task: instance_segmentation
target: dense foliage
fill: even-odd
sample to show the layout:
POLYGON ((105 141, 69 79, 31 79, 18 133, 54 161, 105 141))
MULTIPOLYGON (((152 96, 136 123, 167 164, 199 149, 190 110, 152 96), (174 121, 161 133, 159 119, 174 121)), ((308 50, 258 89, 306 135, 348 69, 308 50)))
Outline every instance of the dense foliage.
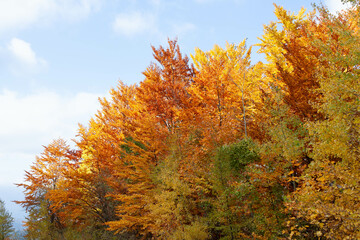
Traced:
POLYGON ((100 100, 102 107, 86 126, 79 127, 76 149, 72 149, 60 138, 45 147, 26 175, 24 183, 18 185, 24 188, 25 200, 19 202, 29 213, 26 223, 27 239, 186 239, 360 239, 360 29, 360 2, 355 0, 349 9, 334 16, 324 7, 314 7, 314 12, 306 13, 304 9, 295 15, 275 5, 275 14, 278 20, 265 26, 258 51, 266 55, 266 63, 250 64, 251 48, 247 48, 245 41, 236 44, 228 44, 223 48, 216 45, 208 53, 196 48, 191 60, 182 54, 176 40, 169 40, 167 47, 153 48, 155 62, 143 72, 145 79, 137 85, 128 86, 120 82, 117 88, 110 91, 111 98, 100 100))

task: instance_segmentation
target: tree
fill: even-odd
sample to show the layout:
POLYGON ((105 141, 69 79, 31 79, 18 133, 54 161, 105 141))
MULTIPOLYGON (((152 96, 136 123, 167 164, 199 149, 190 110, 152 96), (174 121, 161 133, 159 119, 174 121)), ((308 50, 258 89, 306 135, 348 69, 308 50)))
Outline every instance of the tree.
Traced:
POLYGON ((245 139, 238 142, 228 145, 221 146, 218 150, 213 166, 211 179, 214 198, 210 200, 211 206, 209 215, 212 231, 218 234, 220 239, 236 239, 249 237, 255 234, 256 228, 261 224, 253 219, 254 213, 251 209, 255 199, 254 195, 255 189, 251 183, 247 173, 248 165, 258 161, 259 157, 254 148, 254 143, 249 139, 245 139))
MULTIPOLYGON (((114 150, 104 137, 105 133, 102 130, 103 124, 100 120, 90 119, 88 128, 80 126, 78 135, 79 139, 76 143, 78 147, 73 164, 67 163, 67 167, 63 171, 63 175, 65 179, 57 189, 51 191, 49 195, 49 199, 52 203, 53 209, 62 213, 62 218, 66 223, 79 232, 88 232, 94 235, 102 233, 106 234, 105 223, 117 219, 115 215, 115 208, 116 202, 110 195, 114 193, 114 186, 116 186, 116 180, 111 184, 108 183, 113 180, 112 164, 111 159, 114 154, 114 150)), ((111 236, 111 232, 106 233, 111 236)))
POLYGON ((360 8, 358 4, 341 15, 333 16, 324 8, 318 8, 322 22, 326 27, 325 37, 314 39, 313 45, 321 51, 323 60, 328 63, 318 68, 319 78, 319 86, 317 90, 321 95, 321 101, 313 106, 324 116, 323 120, 307 123, 311 141, 311 155, 314 160, 309 166, 302 178, 302 185, 294 195, 294 200, 290 205, 296 212, 298 217, 304 219, 318 227, 317 236, 323 236, 330 239, 358 239, 360 235, 360 190, 359 186, 360 178, 359 170, 360 142, 360 74, 359 65, 360 57, 359 12, 360 8))
MULTIPOLYGON (((305 14, 304 8, 297 14, 291 14, 281 7, 275 5, 275 11, 278 21, 265 26, 263 37, 259 45, 261 53, 265 53, 268 62, 264 67, 264 77, 269 79, 270 87, 263 97, 264 102, 262 112, 265 117, 262 126, 265 133, 265 137, 261 145, 261 160, 257 165, 253 166, 252 177, 261 180, 256 182, 257 187, 270 196, 277 196, 277 198, 270 198, 281 214, 277 218, 279 229, 286 232, 284 223, 294 222, 294 225, 307 225, 309 230, 312 226, 308 221, 297 221, 294 210, 288 207, 286 200, 296 191, 299 185, 299 179, 311 161, 309 144, 309 132, 305 125, 306 121, 319 120, 323 118, 322 113, 317 111, 316 104, 320 101, 321 93, 316 90, 320 85, 319 67, 326 66, 327 62, 321 58, 321 50, 312 44, 315 36, 324 36, 324 24, 317 24, 315 12, 305 14)), ((291 236, 296 232, 288 231, 291 236)))
POLYGON ((193 67, 189 65, 189 60, 187 56, 182 56, 177 40, 168 40, 169 47, 165 49, 161 46, 157 49, 153 47, 153 55, 158 64, 153 63, 143 72, 145 79, 140 85, 137 96, 147 110, 158 118, 159 124, 163 125, 168 129, 169 133, 174 133, 182 120, 180 113, 185 114, 190 107, 189 94, 188 89, 192 81, 194 75, 194 71, 193 67))
MULTIPOLYGON (((283 96, 286 104, 288 104, 292 111, 299 116, 302 120, 307 119, 313 120, 320 117, 316 110, 311 104, 317 100, 319 96, 318 92, 314 91, 319 85, 316 73, 317 67, 320 63, 320 53, 318 49, 311 45, 312 40, 311 35, 306 31, 310 28, 315 26, 311 24, 310 19, 314 13, 305 14, 305 9, 303 9, 296 15, 288 12, 282 7, 275 5, 275 14, 279 21, 268 24, 264 28, 264 34, 261 39, 259 52, 265 54, 268 62, 265 69, 265 76, 276 86, 284 92, 283 96)), ((312 34, 316 34, 323 29, 312 29, 312 34)))
POLYGON ((245 40, 238 45, 232 44, 227 44, 225 49, 215 45, 213 49, 208 52, 204 52, 199 49, 195 49, 195 54, 192 56, 197 72, 196 76, 190 90, 197 116, 197 121, 193 123, 201 131, 203 136, 202 143, 204 148, 213 149, 218 147, 223 144, 234 141, 237 138, 245 135, 246 123, 251 121, 251 108, 253 104, 252 100, 256 99, 256 91, 254 91, 254 95, 250 98, 249 92, 257 87, 256 84, 251 84, 252 79, 247 77, 250 65, 250 53, 251 49, 247 50, 245 44, 245 40), (248 114, 248 116, 244 116, 244 112, 248 114), (244 105, 248 105, 246 110, 244 105))
POLYGON ((132 182, 130 178, 135 181, 136 178, 140 178, 139 174, 134 174, 135 168, 133 168, 137 159, 131 157, 132 150, 139 151, 133 148, 138 146, 132 140, 132 134, 130 125, 134 123, 134 116, 130 113, 135 103, 133 96, 135 90, 134 86, 126 86, 119 82, 119 86, 117 90, 111 90, 112 100, 102 99, 100 100, 102 107, 98 112, 95 117, 90 120, 88 126, 80 126, 78 132, 78 140, 76 141, 78 155, 75 164, 70 165, 63 171, 66 179, 56 191, 52 191, 50 198, 53 202, 59 203, 56 208, 66 213, 63 217, 76 231, 84 234, 88 234, 94 238, 104 238, 108 239, 117 238, 130 238, 135 228, 117 228, 112 230, 119 232, 124 232, 123 236, 108 230, 108 225, 119 220, 117 209, 124 208, 123 201, 119 201, 119 195, 126 195, 128 187, 132 182))
POLYGON ((351 3, 355 5, 355 4, 359 4, 359 1, 357 0, 341 0, 342 3, 351 3))
POLYGON ((156 239, 200 239, 208 239, 207 226, 200 216, 195 215, 197 207, 191 187, 186 178, 182 177, 182 173, 180 165, 183 159, 184 155, 181 148, 177 145, 177 141, 173 140, 170 148, 171 154, 159 162, 153 173, 153 181, 156 186, 153 191, 153 195, 148 197, 152 200, 148 207, 150 212, 150 216, 154 221, 152 231, 156 239))
POLYGON ((161 132, 157 135, 157 127, 164 128, 157 124, 157 119, 146 111, 144 107, 136 97, 137 90, 135 86, 127 86, 120 84, 117 91, 112 90, 112 102, 103 101, 104 107, 100 117, 102 121, 107 123, 104 129, 107 135, 104 136, 108 143, 114 147, 117 152, 112 156, 114 175, 115 179, 119 182, 121 187, 112 195, 119 203, 116 207, 117 220, 107 222, 109 229, 117 233, 126 232, 132 232, 139 236, 145 236, 149 234, 149 229, 152 219, 148 219, 148 211, 145 210, 148 203, 146 198, 153 187, 150 177, 151 170, 157 158, 157 154, 161 154, 164 151, 162 142, 158 138, 162 136, 161 132))
POLYGON ((107 104, 104 119, 114 124, 113 129, 118 129, 121 137, 117 165, 117 176, 124 180, 125 184, 124 191, 117 193, 115 197, 121 203, 117 208, 117 215, 120 220, 108 222, 110 229, 118 232, 130 230, 140 235, 149 237, 153 228, 154 219, 150 218, 148 207, 151 203, 150 198, 154 185, 150 177, 153 169, 169 152, 167 142, 173 135, 182 135, 181 123, 186 121, 186 117, 192 117, 191 114, 183 116, 179 113, 186 113, 189 106, 189 96, 187 89, 191 82, 193 73, 192 69, 188 64, 188 58, 182 56, 176 41, 169 41, 169 47, 165 49, 161 47, 157 49, 153 48, 154 54, 157 64, 151 64, 144 73, 145 79, 138 87, 127 88, 121 85, 118 92, 113 91, 113 103, 107 104), (114 119, 124 119, 118 122, 114 119))
POLYGON ((9 238, 14 231, 13 226, 13 222, 14 220, 10 213, 6 210, 4 201, 0 200, 0 240, 4 240, 9 238))
POLYGON ((25 172, 25 183, 17 184, 17 186, 24 188, 25 200, 16 202, 24 207, 26 211, 30 213, 29 217, 26 223, 28 236, 37 237, 41 237, 36 235, 38 233, 46 239, 59 239, 58 235, 62 237, 62 233, 66 226, 61 216, 62 215, 61 211, 57 211, 56 205, 60 203, 50 201, 51 192, 56 190, 60 187, 62 182, 66 180, 64 177, 64 171, 67 167, 67 164, 73 160, 72 153, 65 141, 61 139, 57 139, 44 148, 43 153, 39 156, 37 156, 35 161, 30 170, 25 172), (38 224, 45 225, 43 231, 39 231, 38 224))

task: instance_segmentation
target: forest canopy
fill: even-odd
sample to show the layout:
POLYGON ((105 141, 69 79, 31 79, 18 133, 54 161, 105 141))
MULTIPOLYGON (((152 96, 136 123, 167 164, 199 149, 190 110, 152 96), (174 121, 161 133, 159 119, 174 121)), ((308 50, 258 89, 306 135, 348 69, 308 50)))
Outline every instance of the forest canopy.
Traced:
POLYGON ((323 6, 314 6, 313 11, 292 13, 275 4, 276 21, 265 25, 263 35, 259 37, 258 52, 265 55, 266 62, 251 63, 252 46, 247 47, 245 40, 223 47, 216 45, 209 51, 196 50, 188 57, 181 52, 178 41, 169 39, 166 46, 152 47, 154 60, 143 72, 144 80, 137 84, 129 86, 120 81, 117 87, 110 90, 110 97, 100 99, 101 107, 87 125, 80 125, 74 149, 63 139, 56 139, 44 148, 25 175, 25 182, 16 185, 24 189, 25 200, 17 202, 29 213, 25 223, 27 239, 184 239, 360 239, 360 5, 358 0, 344 1, 351 2, 351 7, 334 16, 323 6))

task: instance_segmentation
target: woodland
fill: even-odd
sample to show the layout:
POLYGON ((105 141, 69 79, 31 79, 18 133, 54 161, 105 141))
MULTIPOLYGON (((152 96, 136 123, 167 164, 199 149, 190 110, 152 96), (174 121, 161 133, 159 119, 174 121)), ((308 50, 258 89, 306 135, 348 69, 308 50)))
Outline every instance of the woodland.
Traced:
POLYGON ((25 208, 28 214, 25 223, 26 239, 166 239, 179 240, 290 239, 360 239, 360 6, 360 1, 354 0, 348 9, 334 16, 323 6, 314 6, 312 10, 292 13, 280 6, 274 5, 277 20, 266 25, 257 45, 258 53, 265 56, 265 62, 251 63, 252 46, 247 47, 245 39, 238 44, 215 45, 209 52, 197 49, 188 57, 182 54, 177 40, 168 39, 168 46, 152 47, 154 60, 143 73, 144 80, 134 85, 127 85, 120 81, 110 92, 110 97, 100 99, 101 107, 87 125, 80 125, 73 148, 63 139, 56 139, 44 148, 25 175, 24 182, 16 185, 24 189, 25 200, 16 202, 25 208))

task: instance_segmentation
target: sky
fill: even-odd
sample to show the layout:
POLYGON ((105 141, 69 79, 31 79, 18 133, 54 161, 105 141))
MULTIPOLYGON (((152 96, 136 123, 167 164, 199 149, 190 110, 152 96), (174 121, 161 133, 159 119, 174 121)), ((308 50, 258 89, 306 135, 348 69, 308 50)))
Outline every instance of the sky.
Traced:
MULTIPOLYGON (((77 133, 78 123, 86 124, 99 108, 98 98, 106 96, 111 88, 116 87, 119 80, 127 84, 136 84, 144 79, 142 73, 153 60, 151 47, 166 46, 168 38, 172 39, 177 38, 182 54, 191 55, 196 47, 207 52, 216 44, 223 46, 227 43, 238 43, 247 38, 247 46, 259 43, 258 39, 263 33, 263 25, 275 20, 273 1, 269 0, 0 0, 0 182, 0 196, 15 219, 15 226, 19 229, 25 215, 24 210, 11 201, 23 199, 22 189, 17 188, 13 183, 22 183, 24 176, 24 171, 29 169, 36 156, 42 152, 43 146, 60 137, 71 143, 77 133)), ((303 7, 311 11, 311 3, 321 4, 320 0, 274 0, 276 4, 283 6, 289 11, 297 12, 303 7)), ((334 13, 344 8, 340 0, 324 0, 323 2, 334 13)), ((252 61, 264 60, 255 50, 252 61)))

